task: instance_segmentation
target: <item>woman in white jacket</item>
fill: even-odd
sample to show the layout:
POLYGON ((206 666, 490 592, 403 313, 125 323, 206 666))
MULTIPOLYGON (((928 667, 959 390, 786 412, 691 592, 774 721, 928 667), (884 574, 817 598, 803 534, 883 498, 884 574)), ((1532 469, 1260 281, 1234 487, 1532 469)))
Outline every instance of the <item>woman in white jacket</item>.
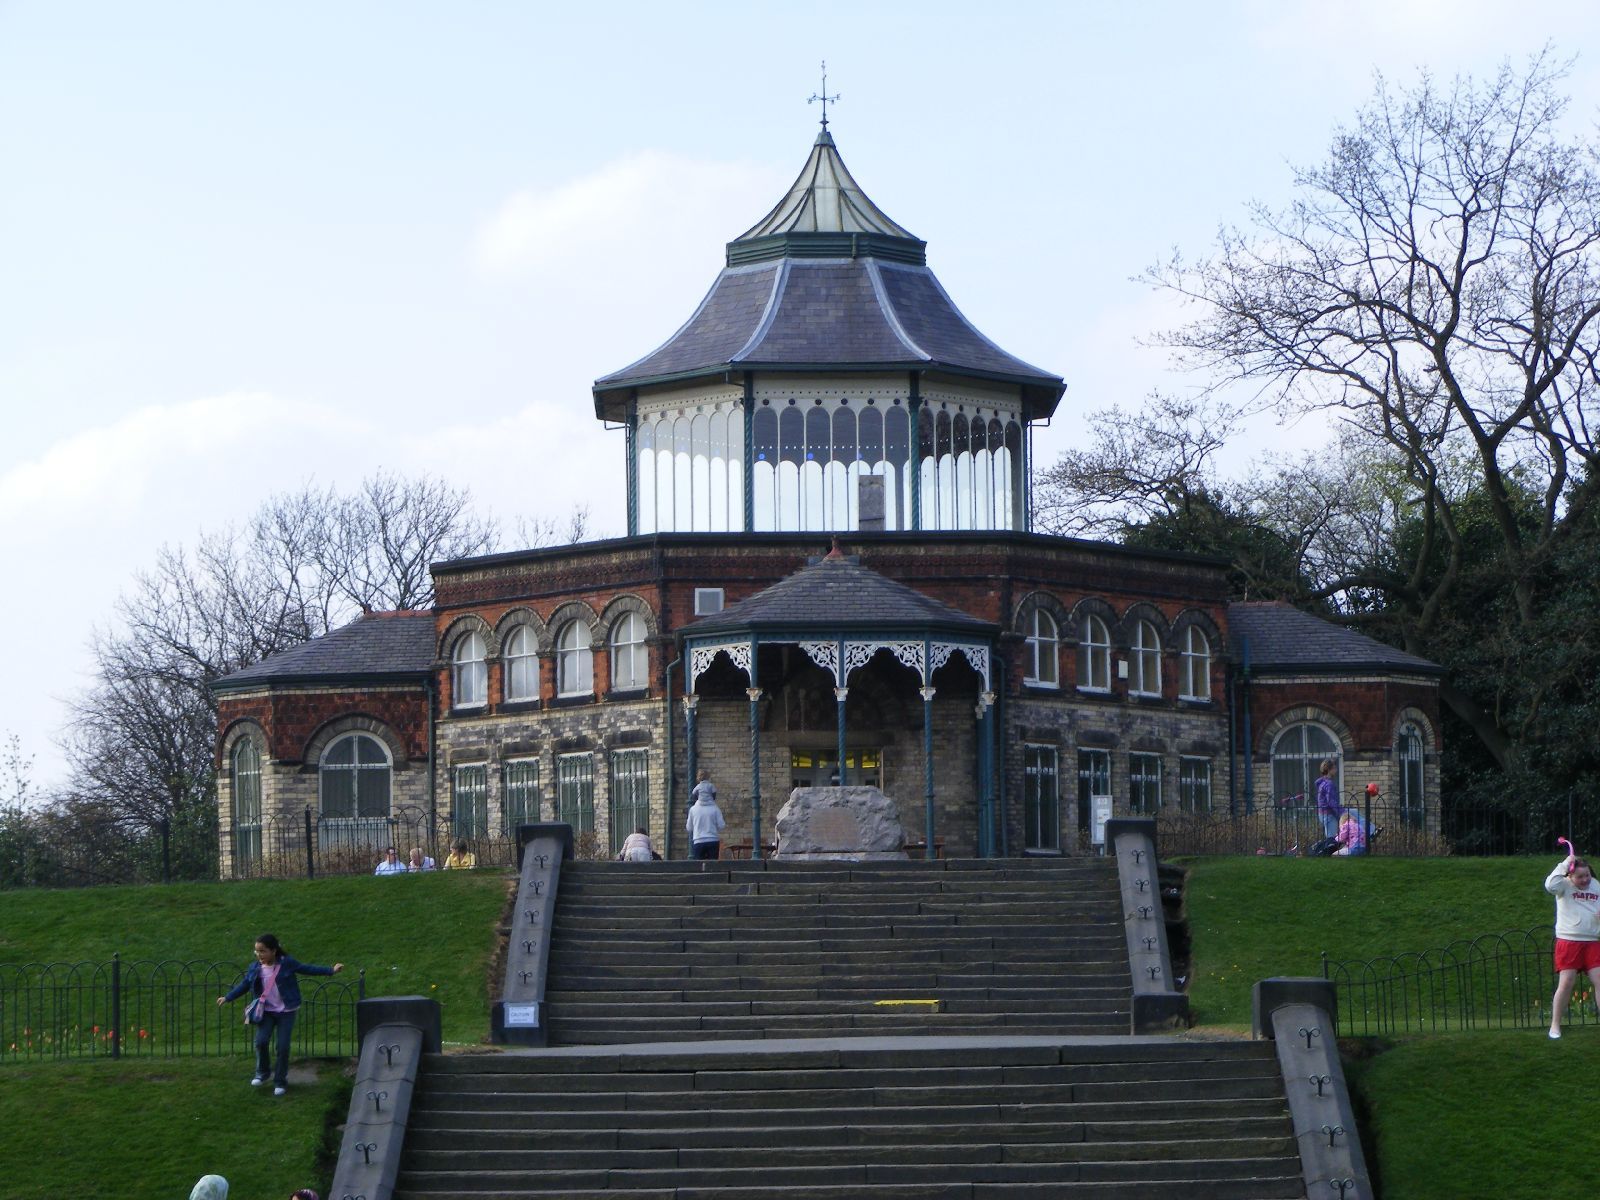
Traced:
POLYGON ((1573 854, 1558 864, 1545 881, 1545 889, 1556 897, 1554 966, 1559 975, 1553 1002, 1549 1038, 1561 1038, 1561 1021, 1581 971, 1587 974, 1596 994, 1600 999, 1600 889, 1587 862, 1573 854))

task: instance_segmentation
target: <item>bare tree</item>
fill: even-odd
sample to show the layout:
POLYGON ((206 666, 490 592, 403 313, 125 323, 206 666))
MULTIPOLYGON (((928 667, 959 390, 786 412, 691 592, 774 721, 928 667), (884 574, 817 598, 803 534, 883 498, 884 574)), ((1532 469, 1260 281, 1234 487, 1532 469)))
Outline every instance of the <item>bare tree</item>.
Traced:
MULTIPOLYGON (((1600 185, 1593 142, 1568 140, 1561 128, 1566 102, 1556 89, 1564 70, 1546 51, 1520 71, 1507 67, 1485 84, 1464 78, 1444 87, 1425 75, 1416 87, 1392 90, 1382 82, 1352 128, 1337 131, 1326 163, 1296 173, 1299 198, 1281 213, 1254 205, 1248 229, 1224 229, 1214 256, 1190 264, 1175 258, 1146 277, 1200 305, 1201 317, 1163 338, 1186 364, 1209 374, 1218 386, 1253 385, 1289 412, 1331 410, 1396 463, 1411 507, 1409 545, 1388 544, 1389 563, 1324 582, 1334 592, 1380 587, 1402 641, 1421 652, 1459 589, 1475 545, 1465 526, 1464 503, 1486 506, 1494 551, 1521 626, 1531 631, 1541 619, 1541 573, 1600 491, 1600 458, 1592 429, 1600 360, 1600 185)), ((1445 698, 1504 764, 1511 749, 1504 727, 1484 705, 1447 684, 1445 698)))
MULTIPOLYGON (((430 563, 494 551, 498 535, 496 523, 473 512, 468 492, 436 481, 378 474, 350 494, 310 486, 268 499, 244 527, 204 533, 192 549, 167 547, 117 603, 115 624, 95 637, 95 684, 74 701, 64 744, 72 774, 57 814, 75 827, 103 828, 109 820, 147 829, 213 821, 215 710, 209 687, 216 679, 325 632, 369 609, 422 608, 432 602, 430 563)), ((552 542, 564 532, 581 537, 587 516, 580 508, 562 525, 552 518, 529 528, 552 542)))

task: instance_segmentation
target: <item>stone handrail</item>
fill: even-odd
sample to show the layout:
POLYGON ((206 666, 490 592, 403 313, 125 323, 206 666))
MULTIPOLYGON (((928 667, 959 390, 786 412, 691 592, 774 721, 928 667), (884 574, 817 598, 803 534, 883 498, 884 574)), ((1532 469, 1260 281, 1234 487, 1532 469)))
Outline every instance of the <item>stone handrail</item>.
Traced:
POLYGON ((518 826, 517 837, 520 869, 500 999, 494 1003, 491 1015, 491 1037, 494 1042, 539 1046, 547 1045, 548 1029, 544 1000, 554 913, 562 860, 573 858, 573 831, 567 823, 538 823, 518 826))
POLYGON ((1189 997, 1177 987, 1172 973, 1155 851, 1155 821, 1119 818, 1106 821, 1105 841, 1117 864, 1132 990, 1130 1024, 1132 1033, 1163 1033, 1189 1025, 1189 997))

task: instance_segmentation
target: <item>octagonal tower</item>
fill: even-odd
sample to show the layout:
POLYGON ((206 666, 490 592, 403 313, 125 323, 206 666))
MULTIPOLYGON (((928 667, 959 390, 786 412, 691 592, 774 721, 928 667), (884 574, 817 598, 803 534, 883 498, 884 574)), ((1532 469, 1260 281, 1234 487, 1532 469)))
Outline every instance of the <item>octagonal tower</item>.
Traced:
POLYGON ((1061 378, 1007 354, 966 320, 926 264, 926 244, 888 217, 856 184, 824 127, 795 183, 769 214, 726 246, 726 264, 693 315, 662 347, 594 384, 596 416, 627 429, 629 533, 1029 530, 1027 481, 1030 423, 1051 416, 1065 388, 1061 378))

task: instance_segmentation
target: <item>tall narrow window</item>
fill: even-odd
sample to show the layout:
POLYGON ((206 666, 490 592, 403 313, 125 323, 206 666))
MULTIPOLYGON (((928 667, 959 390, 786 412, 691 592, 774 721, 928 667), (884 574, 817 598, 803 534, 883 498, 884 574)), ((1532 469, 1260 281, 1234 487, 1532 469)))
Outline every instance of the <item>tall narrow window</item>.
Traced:
POLYGON ((1158 813, 1162 805, 1161 786, 1161 757, 1155 754, 1135 753, 1129 755, 1129 810, 1137 815, 1152 816, 1158 813))
POLYGON ((1056 623, 1049 613, 1035 606, 1028 616, 1026 627, 1026 658, 1024 670, 1024 684, 1052 688, 1059 686, 1058 632, 1056 623))
POLYGON ((1109 751, 1101 749, 1079 749, 1077 757, 1078 779, 1078 826, 1081 844, 1104 845, 1104 821, 1111 815, 1111 757, 1109 751))
POLYGON ((390 809, 390 761, 384 746, 371 735, 356 733, 340 737, 329 745, 318 767, 322 817, 329 819, 387 819, 390 809))
POLYGON ((1054 746, 1024 745, 1024 800, 1025 846, 1029 850, 1058 851, 1060 847, 1057 750, 1054 746))
POLYGON ((456 766, 453 777, 452 833, 457 837, 474 838, 486 836, 488 831, 488 768, 483 764, 456 766))
POLYGON ((573 620, 564 625, 556 639, 558 694, 564 696, 592 695, 593 691, 593 670, 590 629, 582 620, 573 620))
POLYGON ((575 833, 593 832, 595 825, 593 756, 587 753, 561 755, 557 760, 557 785, 554 820, 571 825, 575 833))
POLYGON ((1402 823, 1418 829, 1423 826, 1425 813, 1424 792, 1424 744, 1420 727, 1409 722, 1400 727, 1396 748, 1400 789, 1399 803, 1402 823))
POLYGON ((1179 806, 1184 812, 1203 813, 1211 811, 1211 763, 1208 759, 1192 757, 1182 757, 1179 762, 1178 790, 1179 806))
POLYGON ((1181 669, 1180 698, 1190 700, 1209 701, 1211 694, 1210 670, 1211 662, 1211 651, 1210 644, 1203 630, 1196 625, 1190 625, 1185 632, 1180 657, 1181 669))
POLYGON ((1161 673, 1161 651, 1159 635, 1154 625, 1150 621, 1141 620, 1136 623, 1132 652, 1133 662, 1131 690, 1134 694, 1148 696, 1159 696, 1162 690, 1161 673))
POLYGON ((512 628, 505 641, 502 657, 503 662, 505 699, 510 702, 537 700, 539 695, 539 675, 536 637, 533 629, 525 624, 512 628))
POLYGON ((622 615, 613 628, 611 644, 611 686, 614 691, 643 690, 647 685, 647 651, 645 643, 645 623, 638 614, 630 612, 622 615))
POLYGON ((503 767, 502 808, 502 835, 514 838, 518 825, 537 822, 540 818, 540 765, 537 759, 514 759, 506 762, 503 767))
POLYGON ((649 795, 647 766, 648 752, 642 749, 613 752, 611 759, 610 814, 610 838, 612 855, 619 853, 626 838, 637 828, 649 829, 649 795))
POLYGON ((261 769, 259 750, 247 736, 239 740, 233 752, 233 843, 235 875, 248 875, 259 865, 261 856, 262 818, 261 769))
POLYGON ((462 637, 457 641, 452 658, 452 707, 457 708, 480 707, 486 703, 487 687, 487 675, 484 640, 480 634, 473 632, 462 637))
POLYGON ((1110 691, 1110 642, 1108 629, 1104 621, 1097 615, 1089 614, 1083 618, 1079 646, 1079 662, 1078 687, 1083 690, 1098 691, 1110 691))

